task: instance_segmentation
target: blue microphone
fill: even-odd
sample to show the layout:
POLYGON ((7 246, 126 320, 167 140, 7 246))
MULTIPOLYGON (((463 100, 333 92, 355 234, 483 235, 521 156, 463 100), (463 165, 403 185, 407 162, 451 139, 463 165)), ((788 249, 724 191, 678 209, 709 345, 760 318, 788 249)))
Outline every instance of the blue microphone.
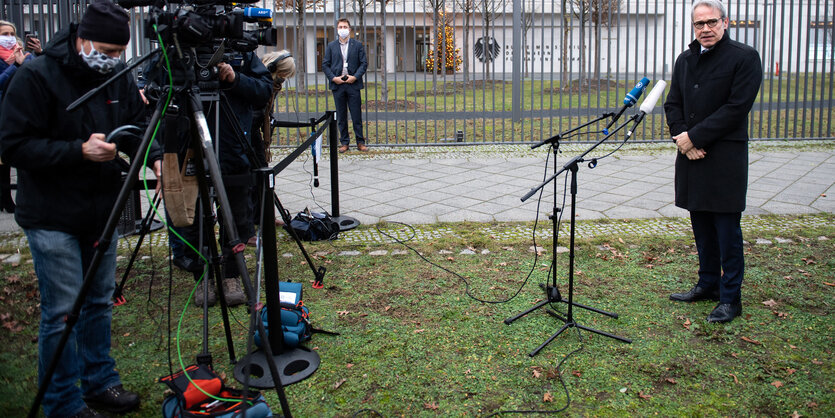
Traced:
POLYGON ((646 76, 639 81, 631 91, 627 93, 622 103, 627 107, 632 107, 638 100, 644 92, 649 85, 650 81, 646 76))
POLYGON ((650 83, 650 79, 643 77, 633 88, 632 90, 628 92, 623 100, 623 106, 608 125, 602 131, 604 135, 608 135, 609 133, 608 129, 616 122, 625 111, 628 108, 634 105, 639 99, 650 83))

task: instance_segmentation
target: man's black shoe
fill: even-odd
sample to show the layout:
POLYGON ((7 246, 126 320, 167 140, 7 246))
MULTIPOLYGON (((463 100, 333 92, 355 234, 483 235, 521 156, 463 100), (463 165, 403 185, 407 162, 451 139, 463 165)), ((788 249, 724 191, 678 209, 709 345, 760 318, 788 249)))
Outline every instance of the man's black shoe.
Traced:
POLYGON ((741 303, 719 303, 707 317, 707 322, 713 322, 724 323, 732 321, 736 317, 741 315, 742 311, 742 307, 741 303))
POLYGON ((140 399, 138 394, 125 389, 120 384, 107 389, 103 392, 97 395, 84 397, 84 401, 93 408, 115 413, 121 413, 130 411, 137 408, 140 404, 140 399))
POLYGON ((106 415, 100 413, 92 409, 85 405, 84 409, 69 418, 106 418, 106 415))
POLYGON ((202 272, 202 267, 199 261, 193 259, 185 256, 182 256, 173 258, 173 265, 183 270, 194 273, 197 272, 202 272))
POLYGON ((719 301, 719 293, 717 288, 711 291, 697 285, 689 291, 684 293, 673 293, 668 297, 672 300, 687 302, 692 302, 706 300, 719 301))

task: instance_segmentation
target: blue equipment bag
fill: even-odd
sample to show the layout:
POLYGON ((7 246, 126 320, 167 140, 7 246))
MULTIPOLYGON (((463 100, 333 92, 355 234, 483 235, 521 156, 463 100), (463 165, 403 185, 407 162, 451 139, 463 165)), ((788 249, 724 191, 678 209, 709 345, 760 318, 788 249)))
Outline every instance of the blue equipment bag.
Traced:
MULTIPOLYGON (((296 348, 302 343, 310 339, 313 333, 313 329, 309 321, 309 309, 303 305, 302 296, 302 284, 293 282, 279 282, 280 302, 280 309, 281 327, 284 339, 284 343, 287 347, 296 348)), ((262 319, 264 324, 265 331, 269 334, 270 330, 270 325, 268 321, 267 307, 264 307, 261 312, 262 319)), ((260 332, 256 331, 254 339, 256 345, 263 348, 261 339, 260 332)))

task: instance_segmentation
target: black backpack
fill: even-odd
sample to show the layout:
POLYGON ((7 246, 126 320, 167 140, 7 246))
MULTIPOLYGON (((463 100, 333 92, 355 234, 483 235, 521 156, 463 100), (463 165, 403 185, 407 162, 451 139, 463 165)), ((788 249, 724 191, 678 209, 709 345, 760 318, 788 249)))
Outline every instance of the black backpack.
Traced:
POLYGON ((303 211, 298 213, 291 221, 289 226, 299 238, 306 241, 333 240, 337 238, 340 231, 338 223, 333 220, 329 214, 325 213, 311 212, 307 208, 303 211))

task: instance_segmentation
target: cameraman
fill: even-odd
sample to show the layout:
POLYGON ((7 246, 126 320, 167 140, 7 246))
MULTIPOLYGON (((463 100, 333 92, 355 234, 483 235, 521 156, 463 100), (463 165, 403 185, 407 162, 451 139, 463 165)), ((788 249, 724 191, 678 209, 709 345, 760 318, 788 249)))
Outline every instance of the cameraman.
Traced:
MULTIPOLYGON (((262 110, 266 105, 271 93, 272 80, 268 71, 253 52, 245 52, 227 62, 221 62, 216 67, 219 90, 223 93, 219 102, 204 102, 203 108, 212 137, 218 144, 218 158, 223 181, 239 238, 244 242, 255 233, 250 206, 250 189, 253 183, 251 170, 260 164, 249 156, 254 154, 251 145, 251 129, 254 112, 262 110), (215 132, 216 113, 220 113, 219 133, 215 132)), ((223 290, 227 303, 231 306, 239 305, 247 301, 238 279, 240 275, 231 247, 223 240, 224 270, 223 290)), ((178 238, 170 237, 176 264, 192 271, 202 271, 197 255, 188 248, 177 249, 178 238)), ((162 72, 160 61, 152 61, 144 73, 147 81, 167 85, 167 76, 162 72)), ((196 246, 199 234, 197 218, 192 226, 177 229, 181 235, 196 246)), ((211 55, 213 50, 201 46, 198 50, 199 55, 211 55)), ((210 285, 208 300, 210 306, 215 302, 216 297, 210 285)), ((202 303, 202 288, 197 290, 196 304, 202 303)))
MULTIPOLYGON (((115 144, 106 142, 104 135, 123 125, 142 123, 144 110, 135 82, 127 77, 117 79, 76 111, 67 112, 65 107, 89 90, 100 85, 125 65, 120 59, 130 38, 129 18, 125 10, 106 0, 90 4, 80 23, 58 32, 46 47, 44 54, 18 70, 7 91, 0 114, 0 149, 3 161, 17 168, 19 183, 15 219, 24 230, 29 243, 40 290, 41 316, 39 331, 39 380, 48 386, 42 403, 46 416, 75 417, 101 416, 87 406, 118 413, 138 408, 140 400, 138 395, 123 388, 110 351, 112 297, 116 264, 117 236, 112 237, 108 246, 101 248, 102 260, 86 295, 80 316, 59 359, 51 381, 43 382, 45 369, 56 353, 66 318, 80 292, 85 274, 89 267, 105 225, 121 187, 121 166, 116 162, 117 148, 133 154, 126 137, 115 144)), ((159 177, 161 165, 159 152, 155 149, 148 159, 159 177)))

